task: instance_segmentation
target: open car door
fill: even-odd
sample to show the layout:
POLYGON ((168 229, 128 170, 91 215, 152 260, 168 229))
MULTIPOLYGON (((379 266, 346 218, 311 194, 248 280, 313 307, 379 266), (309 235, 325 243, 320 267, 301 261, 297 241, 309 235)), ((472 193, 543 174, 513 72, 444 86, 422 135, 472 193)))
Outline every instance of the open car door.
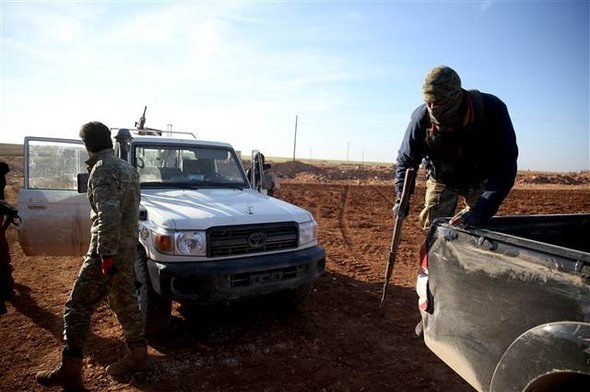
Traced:
POLYGON ((19 229, 19 241, 25 255, 77 256, 85 254, 88 248, 90 239, 90 207, 85 193, 78 193, 77 174, 87 172, 86 161, 89 157, 84 145, 81 141, 65 139, 25 137, 24 144, 23 188, 19 193, 18 200, 19 215, 23 219, 19 229))

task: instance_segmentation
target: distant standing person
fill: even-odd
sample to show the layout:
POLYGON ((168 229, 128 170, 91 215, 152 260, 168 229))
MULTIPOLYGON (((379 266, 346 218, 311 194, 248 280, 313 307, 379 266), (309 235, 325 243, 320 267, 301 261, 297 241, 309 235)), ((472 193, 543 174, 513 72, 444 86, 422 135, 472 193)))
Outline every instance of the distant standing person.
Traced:
POLYGON ((253 158, 254 172, 251 168, 247 170, 247 176, 251 183, 256 185, 257 189, 259 187, 261 191, 269 196, 274 196, 275 191, 279 189, 279 183, 277 177, 270 167, 272 167, 270 163, 266 163, 264 154, 257 152, 253 158), (262 168, 262 176, 261 178, 260 168, 262 168))
POLYGON ((86 162, 90 172, 87 192, 91 210, 91 240, 89 249, 64 309, 64 346, 61 363, 56 369, 37 373, 36 380, 42 385, 48 387, 60 386, 66 389, 83 389, 82 372, 83 349, 88 333, 92 314, 106 297, 110 306, 121 325, 128 350, 123 358, 107 367, 107 374, 116 375, 145 368, 147 360, 147 346, 144 336, 144 327, 135 292, 134 264, 137 241, 140 194, 138 173, 131 165, 115 156, 109 128, 97 121, 82 125, 80 133, 90 157, 86 162))
MULTIPOLYGON (((427 229, 436 218, 451 216, 450 224, 460 226, 466 226, 482 224, 495 214, 513 186, 517 172, 518 148, 514 129, 506 105, 496 96, 474 90, 467 91, 462 88, 459 75, 448 66, 437 66, 426 75, 422 89, 424 103, 414 111, 399 150, 395 169, 397 201, 393 209, 397 216, 406 168, 417 169, 423 162, 427 175, 427 184, 424 207, 419 216, 422 227, 427 229), (464 199, 466 207, 455 215, 459 197, 464 199)), ((414 184, 409 184, 413 190, 414 184)))

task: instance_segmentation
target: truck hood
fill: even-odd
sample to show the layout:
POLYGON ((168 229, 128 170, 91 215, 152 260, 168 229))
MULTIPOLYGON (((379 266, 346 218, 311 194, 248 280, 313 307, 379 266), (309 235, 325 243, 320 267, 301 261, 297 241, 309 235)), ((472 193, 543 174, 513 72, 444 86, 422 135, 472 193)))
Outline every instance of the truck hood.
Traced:
POLYGON ((311 214, 303 209, 275 198, 264 195, 250 189, 241 190, 237 189, 213 189, 183 190, 175 189, 173 190, 142 190, 141 199, 141 204, 147 212, 147 220, 160 227, 173 230, 204 230, 215 226, 236 225, 293 221, 301 223, 312 219, 311 214))

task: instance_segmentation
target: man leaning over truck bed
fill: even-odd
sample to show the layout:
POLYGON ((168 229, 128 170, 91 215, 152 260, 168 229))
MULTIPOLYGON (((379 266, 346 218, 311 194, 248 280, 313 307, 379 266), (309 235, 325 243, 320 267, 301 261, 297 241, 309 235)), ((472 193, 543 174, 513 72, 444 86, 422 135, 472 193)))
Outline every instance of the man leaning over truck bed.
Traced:
MULTIPOLYGON (((419 216, 422 227, 427 230, 433 221, 440 217, 452 216, 450 224, 458 226, 466 226, 482 224, 495 214, 513 186, 516 177, 518 150, 515 133, 506 105, 498 98, 493 95, 473 90, 467 91, 462 88, 459 75, 448 66, 437 66, 426 75, 422 90, 425 103, 414 110, 398 153, 395 182, 397 198, 393 208, 394 216, 398 214, 406 169, 411 168, 417 169, 423 162, 427 175, 427 182, 424 207, 419 216), (466 207, 455 215, 459 196, 465 201, 466 207)), ((422 320, 415 327, 415 334, 422 336, 422 320)), ((413 190, 414 184, 409 184, 413 190)))
POLYGON ((436 218, 451 216, 450 224, 464 226, 481 224, 494 215, 512 188, 516 177, 518 150, 515 133, 506 105, 496 96, 474 90, 463 90, 459 74, 447 66, 437 66, 426 75, 422 90, 425 103, 414 110, 399 150, 395 170, 397 199, 393 209, 397 216, 406 169, 411 168, 417 169, 423 162, 427 175, 427 184, 424 208, 420 214, 420 223, 426 230, 436 218), (459 196, 464 199, 466 207, 455 215, 459 196))

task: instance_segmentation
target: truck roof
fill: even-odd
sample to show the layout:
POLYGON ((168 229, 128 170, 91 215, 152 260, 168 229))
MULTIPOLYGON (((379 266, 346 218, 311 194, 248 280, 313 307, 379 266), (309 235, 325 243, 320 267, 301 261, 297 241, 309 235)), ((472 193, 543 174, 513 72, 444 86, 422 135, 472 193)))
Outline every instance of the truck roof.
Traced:
MULTIPOLYGON (((153 134, 149 134, 145 131, 127 128, 133 139, 133 143, 143 143, 167 145, 171 144, 180 145, 202 145, 216 147, 234 148, 229 143, 223 142, 200 140, 195 137, 191 132, 166 132, 170 135, 161 136, 155 132, 153 134)), ((112 131, 118 131, 126 128, 111 128, 112 131)))
POLYGON ((160 144, 164 145, 171 144, 180 145, 178 144, 187 145, 202 145, 218 147, 225 147, 232 148, 231 144, 224 142, 217 142, 204 140, 194 139, 172 138, 168 137, 152 136, 133 136, 133 143, 139 143, 160 144))

